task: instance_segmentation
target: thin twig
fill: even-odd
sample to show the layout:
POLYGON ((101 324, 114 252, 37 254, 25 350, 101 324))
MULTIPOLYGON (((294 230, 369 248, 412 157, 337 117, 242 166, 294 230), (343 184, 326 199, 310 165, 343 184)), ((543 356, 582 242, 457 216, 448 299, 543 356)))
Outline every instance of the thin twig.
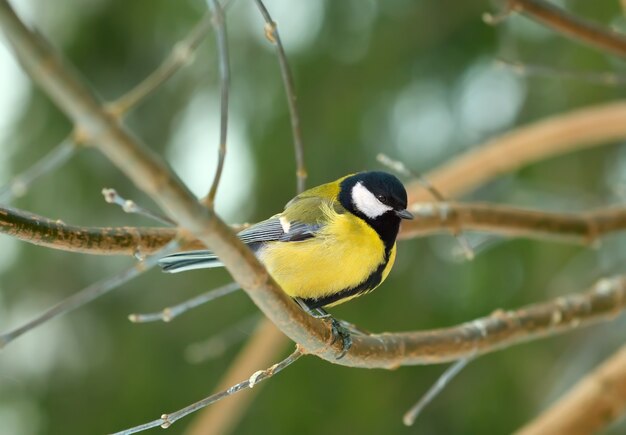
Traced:
POLYGON ((211 26, 211 15, 208 11, 193 28, 186 37, 175 44, 170 52, 163 60, 159 66, 138 84, 115 101, 107 104, 107 110, 115 116, 121 117, 144 101, 166 82, 180 69, 193 61, 195 52, 204 39, 209 33, 211 26))
MULTIPOLYGON (((258 368, 268 366, 287 347, 289 340, 268 318, 262 318, 251 337, 228 368, 227 373, 223 376, 215 390, 220 391, 228 388, 258 368)), ((245 415, 245 410, 264 385, 259 388, 249 389, 227 400, 218 402, 207 408, 196 416, 185 431, 185 435, 223 435, 232 433, 237 424, 245 415)))
MULTIPOLYGON (((382 153, 378 153, 377 159, 380 163, 405 176, 412 177, 428 191, 437 201, 442 202, 447 201, 444 197, 424 176, 413 171, 407 167, 401 161, 392 159, 388 156, 382 153)), ((468 240, 463 235, 460 228, 454 228, 451 232, 459 244, 467 260, 471 260, 475 257, 475 253, 468 240)))
POLYGON ((270 16, 269 12, 261 0, 254 0, 266 23, 265 34, 267 39, 276 46, 277 54, 279 62, 281 74, 287 98, 295 150, 297 186, 298 193, 301 193, 305 188, 307 173, 304 156, 304 145, 302 137, 299 113, 297 105, 297 100, 293 78, 281 39, 277 29, 277 25, 270 16))
POLYGON ((124 212, 128 213, 137 214, 156 221, 163 224, 176 226, 176 223, 172 219, 142 207, 137 204, 132 200, 124 199, 114 188, 103 188, 102 193, 106 202, 111 204, 115 204, 121 207, 124 212))
MULTIPOLYGON (((542 0, 508 0, 505 12, 509 11, 521 13, 570 38, 606 52, 614 54, 626 58, 626 36, 590 21, 573 15, 553 5, 542 0)), ((502 19, 492 21, 486 20, 487 24, 498 24, 502 19)))
POLYGON ((278 373, 299 359, 303 354, 298 346, 295 351, 283 360, 267 369, 258 371, 252 374, 248 379, 230 387, 226 390, 219 392, 175 412, 167 414, 163 414, 161 418, 145 424, 117 432, 112 435, 128 435, 156 427, 168 428, 179 419, 186 416, 213 403, 221 400, 233 394, 245 389, 252 388, 258 383, 271 377, 278 373))
POLYGON ((240 288, 239 283, 233 282, 221 287, 209 291, 176 305, 171 307, 167 307, 160 311, 152 313, 142 314, 130 314, 128 317, 131 322, 136 323, 144 323, 158 321, 169 322, 180 315, 189 310, 197 307, 203 304, 232 293, 240 288))
POLYGON ((156 265, 159 258, 174 251, 178 248, 178 241, 172 241, 158 253, 145 259, 126 270, 112 277, 107 278, 92 284, 48 309, 30 321, 21 326, 4 333, 0 334, 0 350, 8 344, 24 334, 30 331, 52 319, 70 312, 90 302, 140 275, 156 265))
POLYGON ((188 362, 196 364, 204 362, 208 360, 217 358, 223 354, 228 349, 249 336, 254 326, 258 324, 261 317, 259 313, 255 313, 222 330, 201 342, 193 343, 187 346, 185 350, 185 358, 188 362))
POLYGON ((497 58, 494 63, 500 67, 506 68, 521 76, 534 76, 560 79, 566 79, 607 86, 622 86, 626 85, 626 76, 621 75, 611 72, 592 72, 576 71, 560 69, 549 66, 543 65, 530 64, 521 62, 511 61, 501 58, 497 58))
POLYGON ((417 403, 404 414, 403 419, 403 423, 407 426, 412 426, 417 418, 421 413, 444 388, 449 384, 451 380, 474 359, 470 357, 461 359, 451 364, 439 378, 435 384, 423 395, 417 403))
POLYGON ((9 183, 0 188, 0 203, 8 203, 11 199, 25 195, 34 181, 46 174, 51 172, 60 167, 64 164, 74 155, 78 148, 78 146, 71 135, 70 135, 39 160, 23 172, 14 177, 9 183))
POLYGON ((220 134, 218 152, 218 161, 215 176, 205 202, 209 207, 213 207, 214 202, 224 165, 227 147, 226 145, 228 128, 229 95, 230 79, 230 66, 225 17, 222 7, 217 0, 207 0, 207 2, 212 14, 212 19, 211 21, 215 31, 218 50, 218 58, 220 78, 221 97, 220 100, 220 134))

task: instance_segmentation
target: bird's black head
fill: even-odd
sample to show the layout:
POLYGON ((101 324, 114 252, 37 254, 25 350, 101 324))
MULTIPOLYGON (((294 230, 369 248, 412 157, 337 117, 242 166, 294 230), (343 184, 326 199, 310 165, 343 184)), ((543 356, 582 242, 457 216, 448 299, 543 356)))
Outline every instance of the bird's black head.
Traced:
POLYGON ((390 249, 395 241, 401 219, 410 219, 414 217, 406 210, 407 204, 407 193, 401 182, 394 176, 385 172, 373 171, 357 173, 346 178, 341 182, 339 200, 344 208, 364 220, 377 231, 386 246, 390 249))

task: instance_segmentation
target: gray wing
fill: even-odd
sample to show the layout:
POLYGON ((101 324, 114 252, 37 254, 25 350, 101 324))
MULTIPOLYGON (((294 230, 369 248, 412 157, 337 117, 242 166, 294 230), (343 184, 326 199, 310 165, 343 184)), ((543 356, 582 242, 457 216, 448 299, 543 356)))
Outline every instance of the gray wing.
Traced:
MULTIPOLYGON (((314 236, 316 231, 320 228, 320 224, 309 224, 302 222, 293 222, 289 223, 285 218, 281 223, 280 214, 269 219, 258 223, 238 233, 239 238, 255 252, 263 243, 272 241, 295 242, 305 240, 314 236)), ((175 273, 189 270, 216 267, 221 267, 221 263, 214 253, 208 250, 198 250, 176 253, 159 259, 158 263, 164 272, 175 273)))
POLYGON ((247 245, 254 245, 258 243, 273 241, 279 241, 288 242, 301 241, 315 236, 320 227, 318 223, 313 224, 301 222, 289 222, 284 218, 281 220, 280 214, 256 224, 238 233, 238 237, 247 245))

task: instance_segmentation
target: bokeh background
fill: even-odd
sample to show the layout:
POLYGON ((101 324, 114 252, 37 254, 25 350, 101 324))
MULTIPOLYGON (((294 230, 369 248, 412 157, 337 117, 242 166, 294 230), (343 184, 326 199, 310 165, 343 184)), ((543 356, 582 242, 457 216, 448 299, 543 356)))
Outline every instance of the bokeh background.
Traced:
MULTIPOLYGON (((300 0, 287 2, 276 0, 266 2, 278 25, 295 75, 311 187, 359 169, 381 169, 374 156, 383 151, 417 171, 426 171, 514 127, 579 107, 624 98, 626 90, 561 78, 521 77, 494 64, 497 57, 567 70, 626 73, 624 62, 564 39, 526 19, 514 16, 495 29, 482 23, 481 14, 495 9, 488 1, 412 0, 300 0)), ((27 334, 0 352, 0 426, 5 434, 98 434, 118 430, 156 418, 163 412, 178 409, 210 393, 241 347, 241 341, 206 361, 194 362, 189 347, 231 328, 242 341, 253 331, 249 317, 258 311, 242 291, 211 303, 168 323, 130 324, 127 314, 157 310, 229 281, 224 270, 197 271, 173 276, 154 270, 83 308, 27 334)), ((404 367, 394 371, 349 369, 307 357, 267 383, 235 432, 239 434, 411 434, 418 433, 507 434, 534 416, 576 380, 623 343, 624 320, 617 321, 497 352, 474 361, 427 409, 412 428, 403 427, 400 416, 430 387, 445 367, 404 367)), ((626 238, 614 235, 595 250, 548 242, 500 239, 470 234, 479 254, 473 262, 464 261, 453 237, 443 235, 400 243, 397 265, 381 289, 366 297, 332 310, 335 315, 374 331, 414 330, 451 325, 485 315, 498 308, 512 308, 584 289, 600 276, 625 272, 626 238)), ((229 151, 216 209, 230 222, 256 221, 276 212, 295 194, 294 160, 288 112, 273 47, 265 40, 261 18, 252 1, 236 0, 227 13, 233 75, 229 151)), ((115 99, 147 75, 200 18, 207 6, 201 1, 131 0, 18 0, 12 2, 25 19, 41 31, 74 62, 104 99, 115 99)), ((192 65, 182 70, 129 116, 126 123, 155 151, 163 154, 198 196, 206 193, 214 172, 220 107, 214 39, 211 35, 201 46, 192 65)), ((540 162, 490 183, 466 198, 554 210, 580 211, 625 202, 626 147, 613 144, 540 162)), ((0 236, 0 330, 14 327, 94 281, 113 275, 133 263, 129 258, 87 256, 48 250, 0 236)), ((96 150, 86 148, 61 169, 45 177, 11 205, 70 223, 91 226, 154 225, 104 202, 99 190, 108 186, 150 208, 154 205, 96 150)), ((0 185, 54 147, 71 130, 70 123, 18 68, 4 40, 0 39, 0 185)), ((577 14, 623 30, 626 20, 618 0, 556 2, 577 14)), ((193 416, 177 422, 167 433, 184 433, 193 416)), ((626 431, 625 424, 610 429, 612 434, 626 431)))

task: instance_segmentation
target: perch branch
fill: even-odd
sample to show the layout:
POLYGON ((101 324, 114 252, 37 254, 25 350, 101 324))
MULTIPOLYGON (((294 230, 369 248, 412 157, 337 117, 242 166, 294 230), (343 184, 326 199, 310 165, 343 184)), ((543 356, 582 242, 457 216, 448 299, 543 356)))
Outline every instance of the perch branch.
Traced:
MULTIPOLYGON (((450 231, 480 231, 510 237, 526 237, 540 239, 553 239, 566 242, 589 244, 610 233, 626 229, 626 208, 610 208, 584 213, 556 213, 525 209, 493 204, 447 202, 443 203, 415 203, 409 207, 419 218, 403 224, 398 238, 405 239, 450 231)), ((184 249, 202 249, 202 243, 183 231, 170 228, 136 227, 90 227, 74 226, 8 207, 0 207, 0 232, 30 243, 55 249, 98 255, 134 255, 138 252, 149 254, 159 249, 175 237, 182 237, 184 249)), ((232 226, 233 230, 238 231, 243 226, 232 226)))
POLYGON ((474 353, 478 355, 523 341, 563 332, 612 317, 622 310, 626 300, 626 278, 620 277, 603 280, 586 294, 564 297, 550 303, 534 305, 517 311, 501 313, 453 328, 422 332, 375 334, 371 336, 353 336, 353 346, 343 359, 337 361, 336 356, 341 350, 341 342, 332 343, 331 327, 325 322, 307 315, 289 298, 279 288, 253 255, 212 211, 201 206, 190 192, 170 173, 165 164, 144 145, 128 133, 116 120, 103 110, 101 104, 84 84, 77 73, 65 63, 41 36, 28 30, 15 14, 6 0, 0 0, 0 23, 29 73, 53 99, 109 158, 183 227, 189 230, 218 255, 227 268, 259 308, 290 338, 300 344, 306 353, 314 354, 328 361, 348 366, 389 368, 401 365, 422 364, 450 361, 465 357, 474 353))

